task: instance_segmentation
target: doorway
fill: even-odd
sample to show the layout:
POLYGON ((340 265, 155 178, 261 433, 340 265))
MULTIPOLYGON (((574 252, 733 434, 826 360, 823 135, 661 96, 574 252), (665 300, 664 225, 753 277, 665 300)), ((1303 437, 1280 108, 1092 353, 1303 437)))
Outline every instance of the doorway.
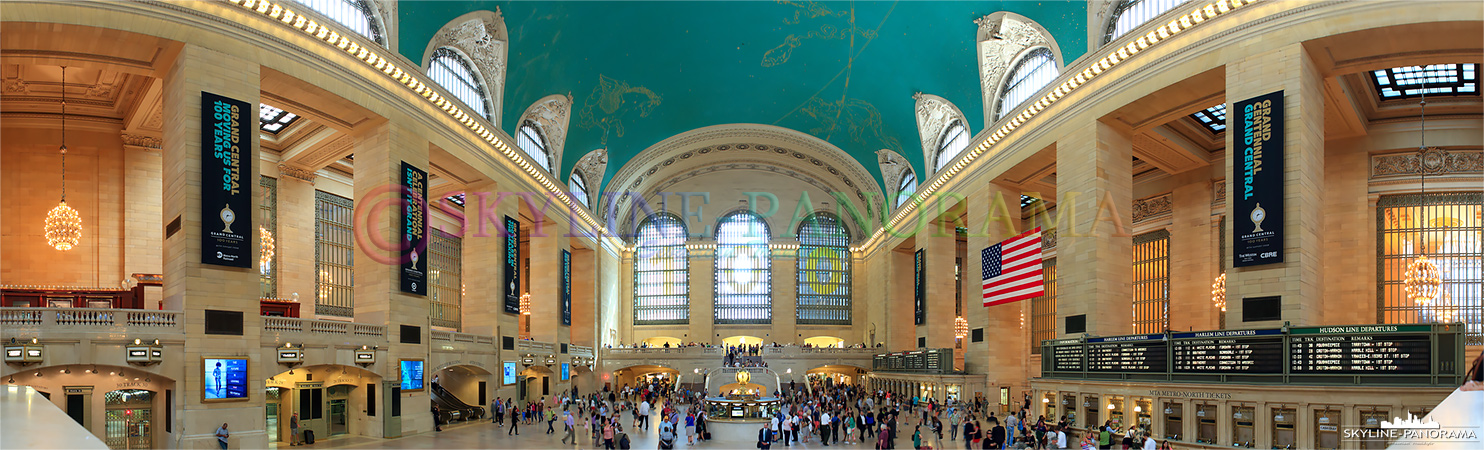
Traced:
POLYGON ((348 400, 353 386, 345 385, 332 386, 327 389, 328 407, 328 435, 332 436, 348 434, 348 400))
POLYGON ((325 418, 324 388, 323 383, 315 382, 311 383, 298 383, 296 390, 298 397, 294 405, 299 415, 301 430, 309 430, 314 432, 317 437, 322 436, 328 437, 328 427, 325 418))
POLYGON ((266 390, 265 416, 266 422, 266 431, 271 443, 272 442, 280 441, 280 432, 278 427, 279 421, 279 414, 281 402, 281 392, 279 387, 268 387, 266 390))
POLYGON ((152 410, 153 392, 145 390, 127 389, 108 392, 105 396, 105 442, 111 449, 141 449, 154 448, 152 437, 152 410))

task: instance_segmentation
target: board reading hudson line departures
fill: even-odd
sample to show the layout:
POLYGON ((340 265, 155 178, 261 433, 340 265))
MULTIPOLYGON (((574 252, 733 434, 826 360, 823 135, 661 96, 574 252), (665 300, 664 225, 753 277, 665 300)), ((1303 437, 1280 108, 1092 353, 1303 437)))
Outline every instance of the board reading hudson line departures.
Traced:
POLYGON ((1427 334, 1401 334, 1410 331, 1426 333, 1429 329, 1429 325, 1413 325, 1409 326, 1369 326, 1297 328, 1290 330, 1290 373, 1355 375, 1360 374, 1429 374, 1431 369, 1431 342, 1427 334))

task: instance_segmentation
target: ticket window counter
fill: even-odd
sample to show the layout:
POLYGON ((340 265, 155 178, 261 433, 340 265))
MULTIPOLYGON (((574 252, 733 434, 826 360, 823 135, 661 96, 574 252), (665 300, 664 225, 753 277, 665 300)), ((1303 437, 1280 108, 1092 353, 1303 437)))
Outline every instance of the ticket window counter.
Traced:
POLYGON ((1099 396, 1090 395, 1084 398, 1083 407, 1083 412, 1087 428, 1092 429, 1096 429, 1103 424, 1099 419, 1100 415, 1099 407, 1101 406, 1099 396))
POLYGON ((1124 399, 1120 396, 1110 396, 1107 401, 1108 419, 1111 425, 1120 435, 1126 433, 1128 424, 1125 422, 1124 411, 1124 399))
POLYGON ((1041 401, 1042 408, 1038 415, 1046 417, 1051 420, 1057 417, 1058 405, 1056 401, 1057 393, 1047 393, 1042 396, 1041 401))
POLYGON ((1078 413, 1074 406, 1076 403, 1076 397, 1073 393, 1062 393, 1061 401, 1062 409, 1067 417, 1067 422, 1071 427, 1076 427, 1079 422, 1077 421, 1078 413))
POLYGON ((1164 416, 1164 429, 1163 438, 1168 440, 1179 441, 1183 439, 1184 428, 1183 424, 1184 420, 1183 405, 1178 402, 1164 402, 1163 414, 1164 416))
POLYGON ((1134 401, 1135 426, 1142 432, 1146 434, 1152 434, 1152 415, 1153 411, 1152 406, 1152 401, 1148 399, 1135 398, 1134 401))
POLYGON ((1217 437, 1219 409, 1216 404, 1203 403, 1195 405, 1195 412, 1197 423, 1196 443, 1215 445, 1217 437))
POLYGON ((1272 409, 1272 443, 1273 448, 1282 449, 1292 449, 1296 447, 1296 425, 1298 417, 1295 409, 1288 407, 1276 407, 1272 409))
POLYGON ((1338 449, 1340 445, 1340 435, 1339 428, 1342 418, 1341 412, 1338 408, 1328 407, 1314 410, 1315 441, 1312 448, 1324 450, 1331 450, 1338 449))
POLYGON ((1361 408, 1359 411, 1361 426, 1365 431, 1359 447, 1363 450, 1382 450, 1387 448, 1389 443, 1386 438, 1381 436, 1381 422, 1391 420, 1389 413, 1389 409, 1383 408, 1361 408))
MULTIPOLYGON (((961 397, 961 393, 962 389, 961 385, 955 384, 949 384, 946 388, 947 397, 945 401, 952 402, 958 401, 961 397)), ((848 383, 849 377, 842 376, 842 381, 848 383)))
POLYGON ((1233 447, 1242 448, 1254 448, 1255 442, 1255 429, 1254 425, 1255 417, 1255 408, 1251 406, 1234 405, 1231 418, 1233 426, 1233 447))

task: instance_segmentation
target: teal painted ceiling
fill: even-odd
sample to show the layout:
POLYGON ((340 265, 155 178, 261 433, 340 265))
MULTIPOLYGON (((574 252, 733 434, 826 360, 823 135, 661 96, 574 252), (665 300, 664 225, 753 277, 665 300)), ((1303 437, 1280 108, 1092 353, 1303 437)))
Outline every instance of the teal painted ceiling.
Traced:
POLYGON ((399 4, 400 48, 405 57, 420 63, 430 38, 449 21, 474 10, 501 10, 509 35, 508 72, 501 115, 504 131, 513 135, 520 116, 532 103, 549 94, 571 94, 575 103, 559 176, 565 182, 576 160, 593 149, 608 148, 610 161, 603 185, 633 156, 663 139, 695 128, 728 123, 772 124, 815 135, 850 153, 881 182, 875 151, 886 148, 898 151, 922 174, 923 164, 912 95, 917 92, 940 95, 963 110, 973 132, 979 132, 984 119, 975 52, 976 18, 999 11, 1011 11, 1033 19, 1051 32, 1068 63, 1086 52, 1086 3, 1079 1, 720 2, 552 1, 404 1, 399 4))

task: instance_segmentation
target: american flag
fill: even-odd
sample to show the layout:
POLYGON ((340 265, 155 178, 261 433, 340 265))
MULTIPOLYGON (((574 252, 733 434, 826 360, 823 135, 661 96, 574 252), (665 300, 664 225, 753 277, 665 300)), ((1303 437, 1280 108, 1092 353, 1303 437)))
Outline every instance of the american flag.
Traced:
POLYGON ((1029 299, 1042 295, 1044 291, 1041 244, 1041 229, 1038 227, 982 250, 983 291, 984 307, 1029 299))

